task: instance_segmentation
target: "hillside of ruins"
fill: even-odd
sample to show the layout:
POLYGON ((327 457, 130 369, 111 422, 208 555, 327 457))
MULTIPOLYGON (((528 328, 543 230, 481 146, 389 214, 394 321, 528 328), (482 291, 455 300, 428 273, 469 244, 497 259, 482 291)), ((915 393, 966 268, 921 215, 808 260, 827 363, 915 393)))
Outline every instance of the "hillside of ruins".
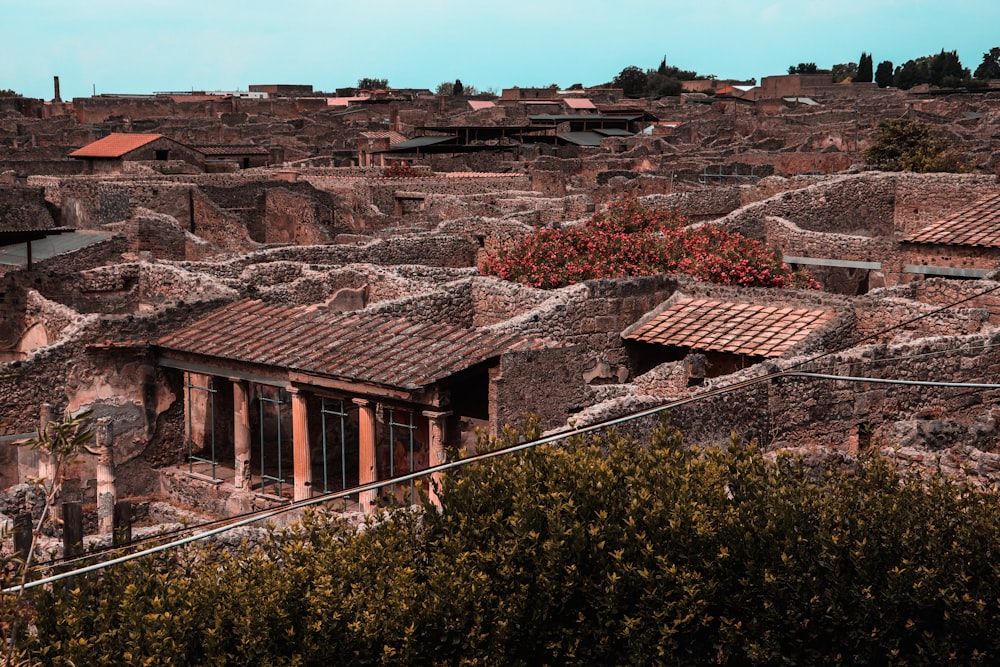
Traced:
MULTIPOLYGON (((1000 92, 901 91, 862 84, 819 85, 809 74, 768 77, 755 91, 699 92, 658 99, 626 99, 619 90, 510 89, 495 97, 440 96, 421 90, 384 90, 350 98, 316 95, 307 87, 261 86, 258 97, 217 94, 104 95, 70 101, 0 98, 0 488, 18 488, 47 471, 46 455, 13 444, 64 413, 93 409, 100 453, 79 458, 69 473, 89 511, 105 519, 115 499, 159 497, 222 517, 344 489, 444 462, 474 448, 478 432, 496 432, 535 412, 548 432, 595 423, 686 399, 669 413, 690 444, 723 444, 734 431, 765 449, 853 455, 875 446, 907 466, 939 466, 990 487, 1000 483, 1000 392, 992 385, 1000 370, 1000 92), (482 259, 540 229, 578 226, 623 197, 679 212, 692 225, 716 225, 774 247, 793 270, 809 272, 821 289, 779 289, 712 284, 677 274, 595 280, 543 290, 481 274, 482 259), (965 174, 869 171, 863 156, 883 120, 901 118, 924 122, 970 165, 965 174), (100 466, 112 468, 113 486, 99 488, 100 466)), ((642 437, 660 418, 630 421, 626 430, 642 437)), ((23 492, 4 495, 0 513, 15 514, 23 492)), ((361 512, 379 503, 374 491, 351 498, 361 512)))

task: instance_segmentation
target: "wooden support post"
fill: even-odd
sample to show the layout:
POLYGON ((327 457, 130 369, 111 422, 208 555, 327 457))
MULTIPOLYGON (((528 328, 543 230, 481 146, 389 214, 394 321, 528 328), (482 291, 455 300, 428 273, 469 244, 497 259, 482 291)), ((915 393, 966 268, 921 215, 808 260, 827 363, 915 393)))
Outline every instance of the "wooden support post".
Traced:
POLYGON ((22 559, 26 558, 30 550, 33 539, 33 519, 30 512, 24 512, 17 514, 14 520, 13 530, 14 552, 22 559))
POLYGON ((312 476, 311 467, 311 454, 309 441, 307 395, 299 389, 293 387, 289 389, 292 399, 293 458, 294 480, 293 501, 305 500, 311 497, 312 476))
POLYGON ((249 417, 249 389, 247 381, 231 378, 233 387, 234 407, 234 449, 235 471, 234 487, 248 494, 251 490, 251 475, 250 471, 251 459, 251 433, 249 417))
POLYGON ((62 507, 64 557, 71 557, 83 553, 83 515, 81 502, 63 502, 62 507))
MULTIPOLYGON (((359 484, 364 485, 376 481, 376 426, 375 405, 370 401, 363 399, 352 399, 359 407, 359 484)), ((374 490, 370 490, 359 493, 359 505, 360 511, 367 514, 371 511, 374 505, 376 495, 374 490)))
POLYGON ((113 514, 113 527, 112 542, 114 546, 126 546, 132 543, 132 509, 130 501, 126 500, 115 502, 113 514))

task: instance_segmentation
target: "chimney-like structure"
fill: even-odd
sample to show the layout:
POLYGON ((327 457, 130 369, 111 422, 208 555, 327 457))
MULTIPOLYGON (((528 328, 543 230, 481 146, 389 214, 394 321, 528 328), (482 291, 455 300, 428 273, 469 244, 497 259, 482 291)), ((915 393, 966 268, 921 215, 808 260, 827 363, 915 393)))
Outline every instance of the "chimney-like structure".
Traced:
POLYGON ((58 76, 54 76, 54 92, 53 103, 61 103, 62 101, 60 93, 60 84, 58 76))

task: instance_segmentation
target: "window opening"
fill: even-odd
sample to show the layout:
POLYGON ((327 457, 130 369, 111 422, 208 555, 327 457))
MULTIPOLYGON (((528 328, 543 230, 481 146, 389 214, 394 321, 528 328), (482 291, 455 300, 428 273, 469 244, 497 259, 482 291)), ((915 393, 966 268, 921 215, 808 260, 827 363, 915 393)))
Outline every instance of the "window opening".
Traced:
POLYGON ((282 406, 288 403, 289 397, 284 388, 259 386, 258 391, 259 411, 260 467, 261 482, 259 491, 256 495, 263 498, 285 500, 283 493, 284 487, 288 482, 283 475, 282 406), (273 462, 267 455, 267 444, 273 444, 273 462), (268 428, 268 416, 273 416, 273 428, 268 428), (267 492, 269 485, 274 493, 267 492), (273 434, 273 440, 267 436, 273 434), (267 467, 270 460, 271 468, 267 467))

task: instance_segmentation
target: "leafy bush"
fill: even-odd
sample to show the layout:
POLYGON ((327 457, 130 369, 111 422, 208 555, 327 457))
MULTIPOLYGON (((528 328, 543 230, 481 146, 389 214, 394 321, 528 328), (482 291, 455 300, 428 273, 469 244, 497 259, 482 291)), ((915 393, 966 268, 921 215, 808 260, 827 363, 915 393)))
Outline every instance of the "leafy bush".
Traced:
POLYGON ((683 447, 678 432, 663 427, 646 446, 616 436, 542 447, 463 469, 447 478, 440 512, 428 503, 421 513, 401 509, 379 517, 359 532, 326 513, 308 515, 295 527, 236 553, 205 548, 137 561, 97 575, 75 577, 72 589, 38 594, 33 657, 44 664, 305 665, 591 665, 595 664, 762 665, 782 664, 879 665, 995 664, 1000 651, 1000 507, 995 493, 982 493, 935 475, 928 479, 901 477, 885 460, 872 456, 843 467, 808 468, 784 455, 774 460, 735 438, 727 448, 698 452, 683 447))
POLYGON ((686 220, 674 211, 645 206, 635 198, 625 198, 612 203, 606 213, 595 216, 589 224, 534 232, 517 244, 489 256, 479 266, 481 273, 542 288, 556 288, 591 279, 672 273, 688 274, 705 281, 729 285, 776 287, 818 287, 808 276, 797 276, 784 264, 779 251, 769 249, 759 242, 711 225, 691 228, 685 226, 686 220))
POLYGON ((970 172, 970 167, 962 162, 951 148, 951 142, 945 138, 932 136, 929 125, 910 119, 902 118, 881 121, 878 127, 876 140, 864 153, 865 162, 873 168, 885 171, 908 171, 920 173, 937 172, 970 172))

